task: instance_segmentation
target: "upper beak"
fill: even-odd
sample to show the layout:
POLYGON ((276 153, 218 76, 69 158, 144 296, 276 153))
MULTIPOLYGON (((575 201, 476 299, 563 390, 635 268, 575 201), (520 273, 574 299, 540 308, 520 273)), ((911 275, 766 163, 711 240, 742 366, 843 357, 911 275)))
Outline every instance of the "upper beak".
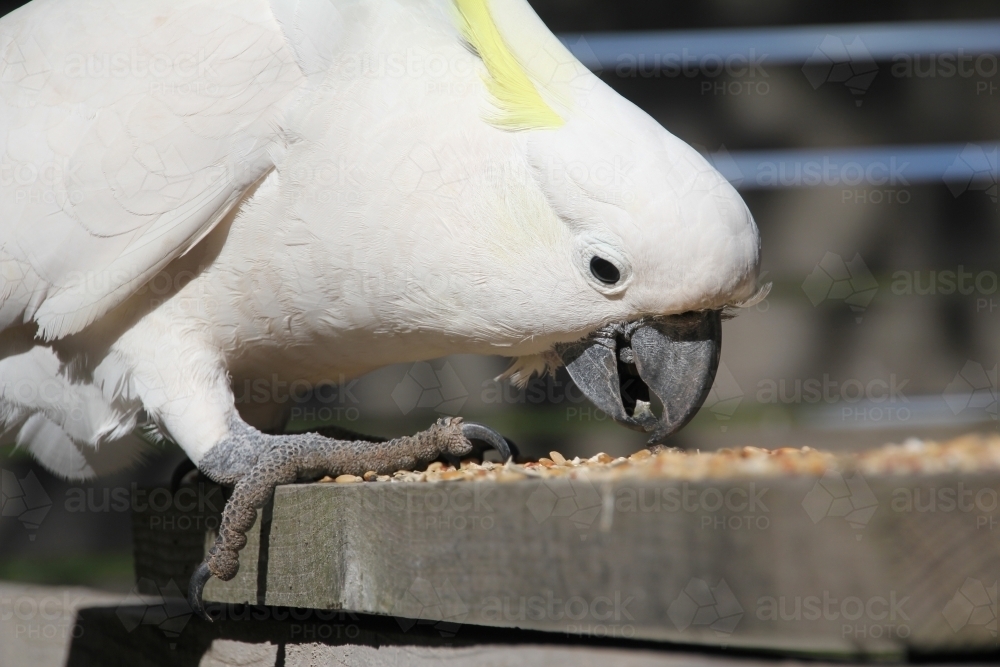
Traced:
POLYGON ((688 423, 703 403, 714 381, 721 353, 721 311, 704 311, 683 314, 623 325, 608 325, 581 342, 559 346, 557 350, 574 382, 595 406, 622 424, 650 434, 649 444, 660 443, 688 423), (660 418, 653 414, 650 404, 650 391, 664 406, 660 418))

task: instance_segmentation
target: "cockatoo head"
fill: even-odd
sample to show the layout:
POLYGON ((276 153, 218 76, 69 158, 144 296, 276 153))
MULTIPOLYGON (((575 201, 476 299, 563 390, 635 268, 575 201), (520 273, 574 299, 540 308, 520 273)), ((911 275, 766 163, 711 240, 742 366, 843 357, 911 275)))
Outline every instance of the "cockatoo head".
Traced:
POLYGON ((544 194, 569 233, 572 259, 583 283, 576 292, 593 314, 614 318, 579 342, 554 347, 576 384, 596 406, 624 425, 650 432, 650 443, 658 443, 687 423, 704 401, 712 385, 720 357, 722 312, 724 308, 741 305, 756 298, 760 240, 754 220, 738 193, 701 155, 602 84, 592 91, 590 113, 570 117, 564 127, 533 137, 528 147, 544 194), (651 397, 658 397, 663 407, 660 418, 650 412, 651 397), (590 172, 572 165, 583 165, 586 154, 590 156, 590 172))
POLYGON ((701 406, 712 384, 719 360, 722 309, 747 302, 756 295, 760 237, 750 212, 734 188, 697 152, 602 82, 564 48, 523 0, 456 0, 464 36, 487 66, 484 80, 494 108, 487 120, 497 127, 520 135, 531 184, 547 208, 530 256, 535 266, 529 271, 536 296, 528 306, 514 294, 508 299, 548 324, 545 340, 558 339, 546 352, 515 367, 519 376, 536 369, 540 359, 564 362, 577 385, 598 407, 623 424, 650 433, 650 442, 659 442, 684 425, 701 406), (659 418, 649 409, 652 396, 658 397, 664 408, 659 418))

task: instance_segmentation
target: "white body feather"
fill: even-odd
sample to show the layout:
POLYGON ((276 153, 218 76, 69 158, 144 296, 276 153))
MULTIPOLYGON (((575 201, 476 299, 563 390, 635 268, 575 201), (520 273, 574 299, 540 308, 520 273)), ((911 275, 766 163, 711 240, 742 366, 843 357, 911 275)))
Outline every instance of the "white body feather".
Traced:
MULTIPOLYGON (((548 32, 523 0, 494 0, 489 5, 499 30, 545 100, 566 120, 558 129, 507 131, 488 122, 491 103, 481 59, 463 43, 452 0, 142 0, 94 0, 76 3, 37 0, 0 20, 0 177, 0 256, 0 422, 47 467, 66 476, 91 477, 135 457, 134 420, 143 409, 197 462, 225 434, 234 406, 231 384, 258 378, 310 382, 360 375, 383 365, 465 352, 532 357, 614 320, 722 306, 751 296, 756 278, 759 240, 752 219, 735 191, 701 157, 591 75, 548 32), (585 266, 594 251, 623 265, 623 283, 611 290, 593 282, 585 266)), ((284 405, 265 400, 240 404, 240 415, 259 428, 281 425, 284 405)))

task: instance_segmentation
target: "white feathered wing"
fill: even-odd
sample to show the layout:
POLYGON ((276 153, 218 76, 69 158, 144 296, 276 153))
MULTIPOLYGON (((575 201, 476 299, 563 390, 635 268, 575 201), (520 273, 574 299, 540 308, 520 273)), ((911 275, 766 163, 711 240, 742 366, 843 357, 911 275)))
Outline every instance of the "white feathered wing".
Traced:
POLYGON ((74 376, 72 365, 44 344, 80 331, 124 301, 168 263, 192 247, 217 224, 250 187, 272 169, 285 144, 281 129, 284 116, 323 67, 338 16, 331 3, 314 0, 276 0, 274 9, 264 1, 130 0, 75 2, 36 0, 0 20, 0 357, 0 431, 18 431, 17 441, 44 465, 62 476, 84 478, 119 467, 135 458, 135 442, 126 442, 140 404, 120 390, 74 376), (33 323, 36 341, 24 341, 23 325, 33 323))

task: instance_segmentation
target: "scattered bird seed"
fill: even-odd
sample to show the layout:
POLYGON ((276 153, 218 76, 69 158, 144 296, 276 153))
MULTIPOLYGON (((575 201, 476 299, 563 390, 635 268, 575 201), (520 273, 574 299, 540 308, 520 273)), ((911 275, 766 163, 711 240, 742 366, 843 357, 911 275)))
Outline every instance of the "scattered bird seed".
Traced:
MULTIPOLYGON (((366 472, 364 479, 392 483, 486 481, 506 482, 563 477, 600 480, 637 479, 667 479, 688 480, 789 475, 819 476, 830 470, 844 471, 858 470, 867 475, 922 474, 1000 470, 1000 434, 968 434, 943 443, 914 439, 861 452, 837 454, 805 447, 800 448, 784 447, 772 450, 751 446, 722 449, 716 452, 684 451, 673 448, 643 449, 627 457, 614 458, 603 452, 586 459, 577 457, 570 461, 555 451, 535 462, 500 464, 472 459, 463 460, 459 469, 440 462, 431 463, 424 472, 399 471, 389 476, 366 472)), ((363 479, 352 475, 342 475, 335 478, 325 477, 320 482, 354 483, 363 479)))

